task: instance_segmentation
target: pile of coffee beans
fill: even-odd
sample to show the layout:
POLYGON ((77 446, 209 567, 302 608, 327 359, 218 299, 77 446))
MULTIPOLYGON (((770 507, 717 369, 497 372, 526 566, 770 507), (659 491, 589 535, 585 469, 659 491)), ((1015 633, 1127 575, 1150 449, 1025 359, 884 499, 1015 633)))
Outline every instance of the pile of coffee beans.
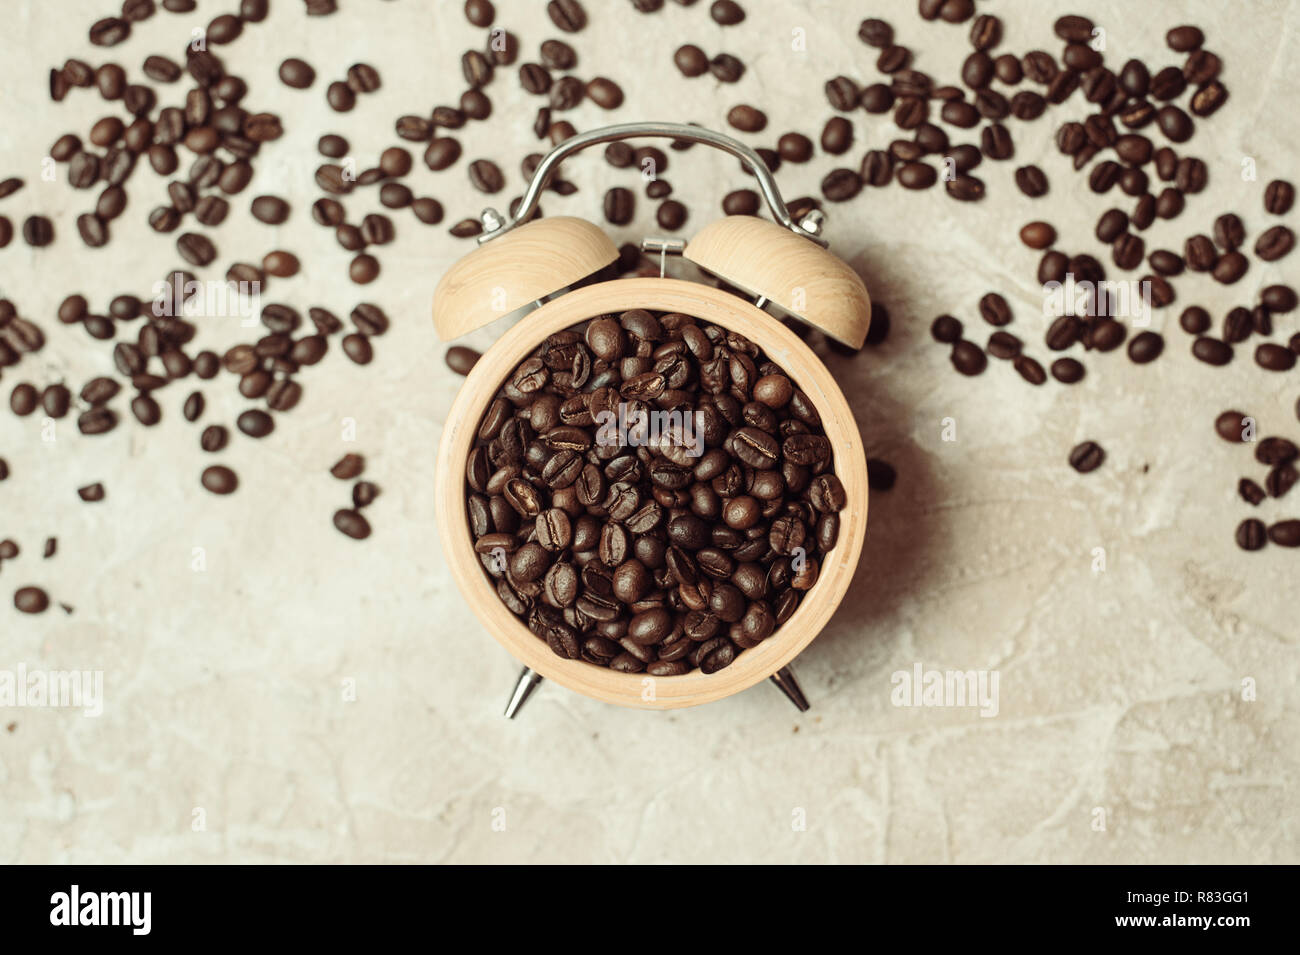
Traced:
MULTIPOLYGON (((1287 495, 1300 479, 1296 464, 1300 456, 1300 447, 1290 439, 1276 435, 1257 438, 1254 418, 1231 408, 1219 414, 1214 423, 1215 433, 1229 444, 1255 444, 1254 459, 1267 469, 1262 485, 1249 476, 1242 476, 1237 485, 1238 496, 1250 506, 1257 507, 1268 498, 1278 499, 1287 495)), ((1257 518, 1247 518, 1240 523, 1235 534, 1236 543, 1245 551, 1259 551, 1269 542, 1288 548, 1300 547, 1300 519, 1284 519, 1267 526, 1257 518)), ((1300 400, 1295 411, 1300 418, 1300 400)))
MULTIPOLYGON (((42 614, 50 607, 50 600, 46 591, 41 587, 32 585, 23 585, 15 589, 13 600, 14 606, 19 612, 27 614, 42 614)), ((18 543, 12 539, 0 540, 0 571, 4 570, 4 564, 17 561, 22 552, 18 543)), ((57 538, 50 537, 45 540, 42 558, 48 560, 57 554, 57 538)), ((59 606, 68 614, 73 613, 73 608, 66 603, 59 606)), ((5 472, 0 469, 0 481, 4 478, 5 472)))
POLYGON ((502 602, 559 656, 627 672, 669 675, 722 669, 784 625, 818 577, 820 563, 835 545, 849 494, 833 470, 833 449, 814 405, 790 377, 744 336, 678 313, 659 314, 636 308, 618 315, 605 315, 551 336, 512 371, 481 420, 466 467, 467 517, 474 544, 502 602))
MULTIPOLYGON (((971 31, 972 52, 961 66, 962 82, 974 92, 975 107, 967 107, 960 87, 936 87, 926 76, 896 74, 891 87, 880 87, 878 101, 903 94, 894 122, 907 129, 920 91, 943 101, 940 120, 951 125, 977 125, 981 116, 990 121, 981 134, 982 151, 970 146, 949 147, 946 134, 918 123, 913 142, 895 141, 888 153, 912 161, 929 151, 947 156, 959 171, 980 164, 980 153, 995 160, 1012 156, 1011 138, 999 121, 1009 115, 1022 120, 1035 119, 1079 92, 1096 109, 1082 121, 1066 121, 1055 129, 1055 142, 1099 197, 1115 188, 1138 201, 1130 214, 1115 206, 1100 212, 1095 237, 1112 247, 1112 265, 1122 271, 1137 270, 1145 260, 1152 271, 1140 278, 1156 309, 1171 305, 1177 296, 1172 278, 1186 271, 1207 272, 1224 285, 1238 282, 1249 268, 1242 219, 1226 212, 1215 221, 1214 238, 1199 233, 1188 238, 1182 253, 1162 248, 1148 252, 1140 235, 1158 218, 1173 219, 1184 210, 1185 196, 1204 190, 1209 172, 1205 161, 1173 150, 1193 137, 1196 124, 1176 102, 1186 92, 1192 114, 1205 121, 1228 99, 1219 57, 1204 47, 1204 33, 1191 25, 1172 28, 1166 38, 1169 49, 1186 57, 1181 65, 1158 66, 1130 58, 1117 73, 1106 66, 1104 53, 1092 48, 1095 26, 1086 16, 1058 17, 1053 28, 1064 44, 1059 60, 1047 51, 992 56, 1002 31, 995 15, 980 16, 971 31), (1046 97, 1027 89, 1008 99, 991 84, 994 79, 1007 88, 1026 80, 1046 87, 1046 97), (1159 146, 1139 130, 1153 125, 1169 144, 1159 146)), ((1183 328, 1197 337, 1190 348, 1194 357, 1215 366, 1229 363, 1233 344, 1252 334, 1271 335, 1270 315, 1295 308, 1295 293, 1288 285, 1271 286, 1252 309, 1240 308, 1221 340, 1203 334, 1211 327, 1199 305, 1184 311, 1183 328)), ((952 347, 952 364, 961 374, 978 375, 988 366, 984 352, 1010 361, 1026 383, 1041 386, 1048 378, 1038 360, 1024 353, 1021 339, 1003 330, 991 333, 986 349, 963 338, 961 322, 942 315, 931 328, 936 341, 952 347)), ((1102 295, 1091 299, 1085 315, 1061 315, 1043 334, 1048 351, 1060 352, 1075 346, 1106 353, 1124 343, 1128 329, 1114 317, 1114 302, 1102 295)), ((1020 229, 1021 241, 1043 254, 1035 276, 1039 282, 1102 283, 1108 269, 1093 256, 1059 250, 1057 229, 1039 219, 1020 229)), ((1295 237, 1286 226, 1272 226, 1261 235, 1254 247, 1256 259, 1274 261, 1290 252, 1295 237)), ((1127 354, 1135 364, 1150 363, 1164 352, 1164 337, 1150 330, 1129 340, 1127 354)), ((1295 362, 1295 350, 1266 342, 1256 349, 1256 364, 1268 370, 1288 370, 1295 362)), ((1046 194, 1050 185, 1035 165, 1016 170, 1015 184, 1032 199, 1046 194)), ((1290 209, 1294 188, 1280 179, 1265 188, 1265 210, 1277 215, 1290 209)), ((1052 376, 1065 385, 1083 379, 1085 368, 1076 358, 1062 357, 1051 364, 1052 376)), ((893 31, 876 19, 863 22, 862 40, 876 46, 892 42, 893 31)), ((981 301, 981 316, 998 327, 1011 321, 1002 310, 991 315, 981 301)))
MULTIPOLYGON (((379 487, 367 480, 359 480, 352 487, 352 507, 336 510, 333 519, 334 525, 342 533, 354 539, 361 540, 370 536, 371 528, 368 521, 360 511, 373 502, 379 493, 379 487)), ((365 462, 363 456, 352 452, 343 456, 330 470, 331 475, 340 480, 353 480, 359 477, 364 470, 365 462)))

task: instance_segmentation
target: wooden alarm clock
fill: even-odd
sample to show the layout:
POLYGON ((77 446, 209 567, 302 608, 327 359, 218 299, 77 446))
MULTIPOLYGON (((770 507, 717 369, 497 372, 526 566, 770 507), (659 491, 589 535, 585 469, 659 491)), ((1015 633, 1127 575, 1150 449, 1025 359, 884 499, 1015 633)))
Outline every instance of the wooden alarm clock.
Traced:
POLYGON ((867 522, 868 490, 865 454, 853 414, 835 378, 807 345, 771 311, 801 321, 846 345, 860 348, 867 334, 871 311, 868 291, 858 274, 824 248, 819 211, 794 223, 766 166, 750 147, 719 133, 683 124, 648 122, 610 126, 574 136, 556 147, 541 161, 514 217, 507 221, 493 209, 484 210, 480 246, 453 265, 440 280, 433 299, 433 318, 438 337, 448 342, 517 311, 529 309, 481 358, 468 375, 448 415, 436 466, 436 516, 445 556, 456 583, 482 625, 525 666, 505 711, 512 718, 543 677, 601 701, 632 707, 675 708, 715 701, 770 677, 801 710, 808 707, 788 665, 823 629, 847 592, 860 556, 867 522), (759 347, 808 395, 818 412, 849 502, 840 513, 840 536, 820 568, 820 575, 787 621, 772 635, 717 672, 655 677, 618 671, 558 656, 502 603, 476 552, 467 514, 466 466, 483 415, 514 368, 550 335, 593 318, 636 308, 681 313, 743 335, 759 347), (728 216, 705 226, 688 241, 647 238, 641 248, 661 255, 661 277, 585 281, 618 260, 617 246, 599 226, 575 216, 531 220, 542 193, 565 158, 592 145, 643 136, 707 144, 735 155, 754 176, 775 222, 750 216, 728 216), (701 269, 753 298, 752 302, 712 285, 664 277, 662 255, 679 253, 701 269))

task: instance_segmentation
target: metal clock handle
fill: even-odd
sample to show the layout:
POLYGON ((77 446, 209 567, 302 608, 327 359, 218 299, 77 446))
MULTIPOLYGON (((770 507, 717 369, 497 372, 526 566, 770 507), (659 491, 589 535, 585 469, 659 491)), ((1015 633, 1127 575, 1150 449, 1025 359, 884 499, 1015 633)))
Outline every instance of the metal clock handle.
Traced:
POLYGON ((492 208, 485 209, 481 215, 484 231, 477 240, 481 244, 497 238, 529 220, 536 211, 542 193, 554 178, 562 161, 589 146, 632 138, 666 138, 708 145, 734 155, 755 175, 760 190, 776 222, 795 233, 824 247, 828 244, 819 236, 824 218, 819 211, 813 210, 796 223, 791 216, 773 176, 759 155, 748 146, 726 135, 692 125, 663 122, 637 122, 603 127, 571 137, 552 149, 539 163, 515 216, 507 220, 492 208))

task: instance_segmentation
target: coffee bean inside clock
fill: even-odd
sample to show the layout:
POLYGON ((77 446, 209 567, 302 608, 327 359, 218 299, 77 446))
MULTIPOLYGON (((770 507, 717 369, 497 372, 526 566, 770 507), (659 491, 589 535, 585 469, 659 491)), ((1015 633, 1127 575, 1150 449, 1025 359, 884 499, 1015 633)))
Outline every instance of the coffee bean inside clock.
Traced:
POLYGON ((466 466, 467 518, 479 558, 502 603, 557 655, 624 672, 669 675, 720 670, 776 632, 792 616, 839 538, 841 514, 850 503, 849 492, 834 471, 834 453, 815 406, 791 376, 742 335, 682 314, 635 310, 600 316, 550 336, 507 375, 482 419, 466 466))

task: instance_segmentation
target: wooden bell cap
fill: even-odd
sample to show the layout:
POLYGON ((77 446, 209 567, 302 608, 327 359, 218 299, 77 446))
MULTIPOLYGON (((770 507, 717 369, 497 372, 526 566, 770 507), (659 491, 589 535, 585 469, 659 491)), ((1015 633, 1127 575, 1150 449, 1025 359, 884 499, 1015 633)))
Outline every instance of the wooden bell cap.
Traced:
POLYGON ((618 250, 603 230, 582 218, 558 217, 532 221, 486 243, 459 260, 440 279, 433 297, 433 318, 438 337, 447 342, 484 326, 513 311, 578 282, 618 259, 618 250))
POLYGON ((854 348, 861 348, 870 324, 871 304, 866 286, 854 270, 830 252, 774 222, 751 216, 729 216, 706 226, 690 240, 682 255, 703 269, 755 297, 761 296, 840 342, 854 348))

